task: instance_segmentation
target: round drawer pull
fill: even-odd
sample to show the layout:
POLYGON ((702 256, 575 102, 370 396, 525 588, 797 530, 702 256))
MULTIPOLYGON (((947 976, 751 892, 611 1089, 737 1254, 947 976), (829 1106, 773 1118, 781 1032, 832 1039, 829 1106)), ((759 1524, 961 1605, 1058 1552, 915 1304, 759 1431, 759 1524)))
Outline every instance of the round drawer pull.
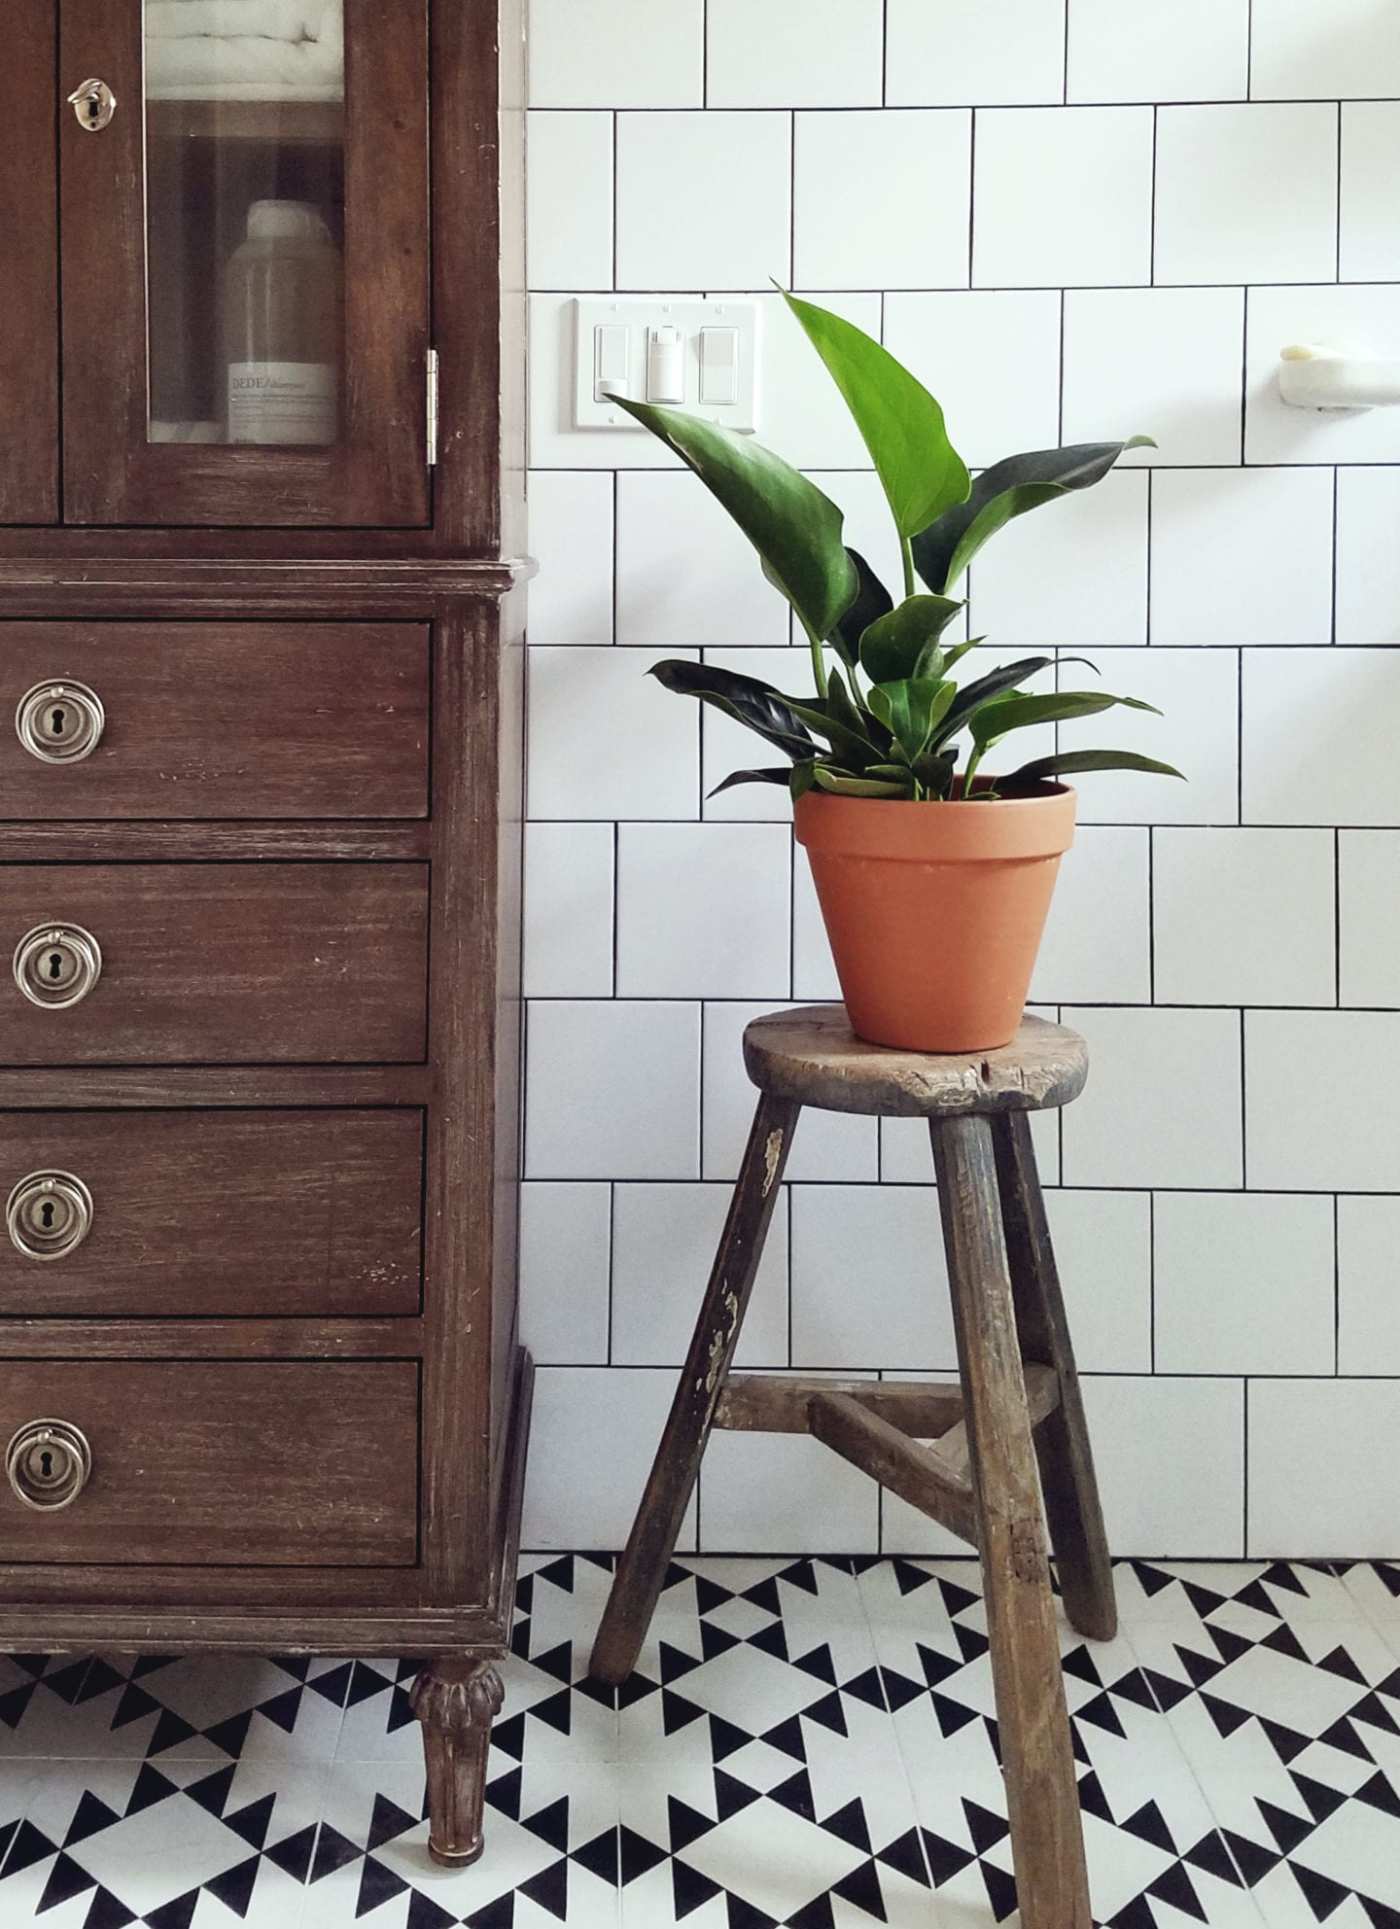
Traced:
POLYGON ((78 1004, 95 987, 102 972, 102 955, 97 940, 81 926, 44 924, 34 927, 18 942, 13 959, 13 974, 17 986, 30 1002, 43 1008, 62 1009, 78 1004))
POLYGON ((6 1210, 7 1231, 12 1244, 22 1255, 39 1260, 56 1260, 73 1252, 84 1242, 93 1224, 94 1209, 91 1193, 80 1177, 58 1170, 37 1171, 20 1180, 10 1192, 6 1210))
POLYGON ((90 756, 100 742, 105 725, 105 708, 96 693, 85 684, 65 680, 42 683, 31 688, 21 700, 16 713, 15 730, 24 749, 38 760, 52 764, 76 763, 90 756))
POLYGON ((92 1469, 91 1448, 80 1427, 58 1419, 38 1419, 19 1428, 11 1438, 6 1452, 5 1467, 10 1486, 22 1503, 38 1511, 57 1511, 70 1505, 84 1489, 92 1469))

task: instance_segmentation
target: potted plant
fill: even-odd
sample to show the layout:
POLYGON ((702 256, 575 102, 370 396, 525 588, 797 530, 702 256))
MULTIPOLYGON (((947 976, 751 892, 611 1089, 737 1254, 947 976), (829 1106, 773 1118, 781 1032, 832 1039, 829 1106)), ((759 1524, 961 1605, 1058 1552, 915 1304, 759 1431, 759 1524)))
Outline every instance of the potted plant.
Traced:
POLYGON ((973 478, 950 442, 939 403, 882 345, 836 314, 787 294, 784 299, 834 379, 865 441, 894 517, 904 569, 898 604, 864 559, 843 543, 843 513, 816 485, 759 443, 681 411, 620 397, 614 400, 669 447, 707 486, 754 545, 768 579, 788 601, 809 642, 815 692, 799 699, 757 679, 709 665, 668 659, 652 670, 667 688, 718 706, 785 755, 787 765, 735 771, 717 789, 751 781, 789 786, 797 836, 807 850, 851 1025, 862 1038, 907 1049, 950 1052, 993 1048, 1010 1040, 1021 1016, 1060 861, 1073 838, 1076 793, 1057 779, 1084 771, 1131 769, 1180 776, 1170 765, 1127 751, 1058 751, 992 776, 983 761, 1019 728, 1079 718, 1118 705, 1154 707, 1097 690, 1025 691, 1019 688, 1054 661, 1034 654, 958 684, 950 673, 984 638, 945 645, 943 638, 965 604, 953 594, 973 556, 1012 518, 1102 480, 1125 450, 1149 439, 1046 450, 1009 457, 973 478))

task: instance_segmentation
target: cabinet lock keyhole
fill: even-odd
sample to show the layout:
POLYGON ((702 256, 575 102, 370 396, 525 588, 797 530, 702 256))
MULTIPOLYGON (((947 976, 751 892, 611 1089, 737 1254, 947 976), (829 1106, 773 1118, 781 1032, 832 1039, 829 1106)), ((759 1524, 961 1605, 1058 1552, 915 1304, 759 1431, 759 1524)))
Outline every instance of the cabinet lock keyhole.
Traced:
POLYGON ((66 679, 34 685, 21 700, 16 712, 15 729, 23 748, 39 762, 59 765, 79 763, 92 754, 101 740, 105 726, 105 709, 97 693, 85 684, 66 679))
POLYGON ((5 1208, 7 1229, 12 1246, 25 1257, 42 1260, 61 1260, 81 1246, 92 1228, 94 1213, 93 1195, 85 1182, 74 1174, 48 1168, 29 1174, 14 1185, 5 1208))

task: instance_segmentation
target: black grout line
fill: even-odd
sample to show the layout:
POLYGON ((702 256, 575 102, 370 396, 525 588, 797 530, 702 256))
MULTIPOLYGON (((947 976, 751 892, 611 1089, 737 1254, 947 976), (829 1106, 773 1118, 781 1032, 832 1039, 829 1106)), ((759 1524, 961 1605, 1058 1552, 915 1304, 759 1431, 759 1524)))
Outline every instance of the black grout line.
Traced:
POLYGON ((1341 1327, 1340 1270, 1340 1197, 1334 1193, 1332 1222, 1333 1278, 1333 1336, 1334 1356, 1333 1369, 1335 1377, 1341 1377, 1340 1349, 1341 1327))

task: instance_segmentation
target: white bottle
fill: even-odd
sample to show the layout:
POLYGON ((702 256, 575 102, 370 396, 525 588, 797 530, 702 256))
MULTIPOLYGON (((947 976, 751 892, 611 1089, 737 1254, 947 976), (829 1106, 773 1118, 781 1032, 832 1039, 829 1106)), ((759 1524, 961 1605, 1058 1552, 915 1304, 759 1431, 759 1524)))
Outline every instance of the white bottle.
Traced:
POLYGON ((249 207, 247 235, 228 262, 224 300, 224 358, 227 370, 226 437, 230 443, 297 446, 333 444, 337 439, 341 311, 341 261, 325 221, 313 204, 288 200, 258 200, 249 207))

